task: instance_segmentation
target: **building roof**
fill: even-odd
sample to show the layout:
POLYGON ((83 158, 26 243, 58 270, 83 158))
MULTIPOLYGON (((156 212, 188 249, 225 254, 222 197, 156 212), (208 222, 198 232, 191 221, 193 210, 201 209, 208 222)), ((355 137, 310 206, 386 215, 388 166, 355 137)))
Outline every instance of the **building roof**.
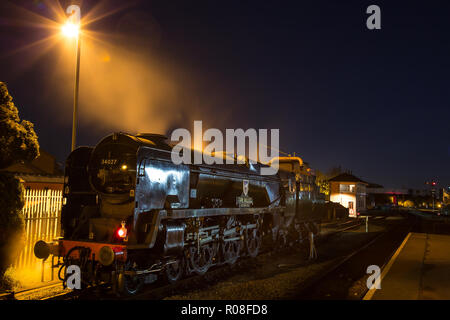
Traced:
POLYGON ((367 184, 368 183, 351 174, 347 173, 342 173, 328 180, 330 182, 358 182, 367 184))
POLYGON ((0 171, 4 171, 16 174, 41 175, 44 176, 60 176, 64 175, 63 171, 59 169, 59 167, 54 156, 44 150, 40 149, 40 154, 37 158, 30 162, 23 162, 25 161, 18 162, 0 171))
POLYGON ((408 190, 406 189, 398 189, 380 188, 367 188, 367 193, 370 194, 379 194, 398 195, 406 195, 408 194, 408 190))
POLYGON ((33 183, 56 183, 63 184, 64 182, 64 176, 62 175, 41 175, 37 174, 19 173, 14 173, 14 176, 24 181, 24 182, 33 183))
POLYGON ((384 188, 384 186, 374 183, 368 183, 367 189, 368 188, 384 188))

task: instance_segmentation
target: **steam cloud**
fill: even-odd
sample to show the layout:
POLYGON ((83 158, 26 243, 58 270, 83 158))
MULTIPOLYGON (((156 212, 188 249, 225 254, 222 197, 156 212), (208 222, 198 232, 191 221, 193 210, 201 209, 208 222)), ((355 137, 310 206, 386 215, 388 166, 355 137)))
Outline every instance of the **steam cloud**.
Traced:
MULTIPOLYGON (((149 15, 138 13, 129 13, 117 25, 120 32, 114 38, 87 32, 81 43, 81 56, 79 117, 83 124, 104 131, 121 131, 131 133, 146 132, 168 134, 168 130, 178 127, 189 128, 195 119, 210 123, 206 112, 208 101, 199 99, 188 87, 196 80, 172 61, 157 56, 157 47, 161 38, 160 26, 149 15), (188 79, 192 83, 185 83, 188 79)), ((73 43, 64 49, 66 57, 60 58, 57 77, 59 83, 55 83, 65 94, 64 100, 70 105, 68 98, 73 91, 74 67, 74 57, 75 47, 73 43)), ((64 121, 71 119, 71 108, 64 108, 64 121)))

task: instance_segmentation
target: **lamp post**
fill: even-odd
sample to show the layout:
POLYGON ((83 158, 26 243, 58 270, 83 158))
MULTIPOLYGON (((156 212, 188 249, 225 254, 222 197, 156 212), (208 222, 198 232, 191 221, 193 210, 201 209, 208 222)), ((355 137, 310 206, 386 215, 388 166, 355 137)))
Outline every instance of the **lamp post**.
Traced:
POLYGON ((431 193, 433 206, 432 207, 432 211, 434 214, 435 206, 435 196, 436 190, 435 188, 437 184, 437 182, 432 180, 433 181, 429 182, 427 180, 426 184, 429 184, 431 187, 431 193))
POLYGON ((432 211, 433 209, 433 214, 435 210, 435 193, 436 189, 435 191, 436 182, 434 180, 432 183, 432 191, 431 189, 432 193, 433 207, 432 211))
POLYGON ((79 82, 80 66, 80 60, 81 38, 80 28, 81 12, 80 7, 76 5, 71 5, 66 9, 66 13, 70 16, 69 17, 65 25, 63 25, 62 30, 65 36, 72 38, 76 38, 77 43, 76 60, 76 65, 75 84, 74 89, 73 112, 72 137, 71 151, 73 151, 76 147, 77 120, 78 108, 79 82))

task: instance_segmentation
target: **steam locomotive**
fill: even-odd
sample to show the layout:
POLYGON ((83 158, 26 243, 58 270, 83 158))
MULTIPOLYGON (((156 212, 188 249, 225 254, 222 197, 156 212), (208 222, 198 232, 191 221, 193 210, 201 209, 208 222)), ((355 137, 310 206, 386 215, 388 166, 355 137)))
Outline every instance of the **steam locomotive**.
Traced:
MULTIPOLYGON (((171 160, 172 147, 163 135, 114 133, 106 137, 94 147, 80 147, 73 151, 66 161, 61 224, 62 237, 50 243, 40 241, 35 244, 34 252, 38 258, 46 259, 52 254, 52 267, 59 268, 59 275, 65 286, 67 281, 66 268, 71 265, 79 266, 83 288, 95 284, 106 284, 119 293, 134 294, 146 283, 151 283, 162 277, 171 283, 189 274, 204 274, 214 265, 233 264, 242 256, 256 257, 263 246, 277 248, 304 241, 309 232, 319 233, 318 222, 325 217, 316 209, 323 204, 316 186, 314 173, 299 157, 279 157, 279 172, 269 177, 258 174, 264 164, 246 161, 242 164, 185 164, 175 165, 171 160)), ((225 158, 231 156, 224 153, 213 155, 225 158)))

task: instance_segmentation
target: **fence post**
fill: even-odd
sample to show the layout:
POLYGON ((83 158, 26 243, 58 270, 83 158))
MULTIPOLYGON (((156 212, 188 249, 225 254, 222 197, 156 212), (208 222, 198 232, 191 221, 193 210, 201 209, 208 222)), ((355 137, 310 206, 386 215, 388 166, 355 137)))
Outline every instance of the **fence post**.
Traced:
POLYGON ((42 259, 41 270, 41 282, 44 282, 44 269, 45 259, 42 259))

